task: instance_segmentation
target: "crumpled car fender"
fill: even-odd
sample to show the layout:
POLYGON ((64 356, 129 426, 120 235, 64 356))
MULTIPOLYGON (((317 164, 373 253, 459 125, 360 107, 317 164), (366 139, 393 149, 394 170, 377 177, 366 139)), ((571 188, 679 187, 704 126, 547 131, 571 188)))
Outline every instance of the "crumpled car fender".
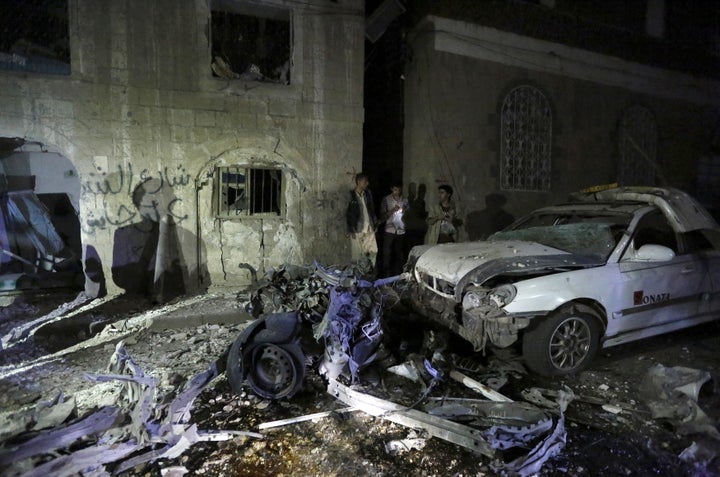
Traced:
POLYGON ((514 283, 517 292, 514 300, 503 308, 508 315, 519 316, 543 315, 553 311, 570 302, 577 302, 596 303, 603 311, 603 315, 607 314, 606 305, 612 302, 613 296, 617 291, 613 283, 614 279, 617 275, 614 271, 614 264, 601 268, 576 271, 569 273, 559 273, 552 276, 545 276, 514 283))
POLYGON ((489 280, 500 275, 515 276, 522 278, 523 275, 531 275, 541 273, 547 274, 564 272, 581 268, 587 268, 596 267, 605 263, 594 259, 577 255, 564 254, 560 255, 550 255, 514 258, 501 258, 485 262, 472 270, 459 280, 455 288, 455 300, 461 303, 464 292, 469 285, 482 285, 489 280))

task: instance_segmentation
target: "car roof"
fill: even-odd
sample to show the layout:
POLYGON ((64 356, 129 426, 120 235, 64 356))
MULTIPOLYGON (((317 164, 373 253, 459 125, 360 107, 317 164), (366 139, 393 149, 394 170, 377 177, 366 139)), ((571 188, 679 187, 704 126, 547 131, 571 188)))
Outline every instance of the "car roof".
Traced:
POLYGON ((687 193, 678 189, 667 187, 624 186, 626 187, 616 187, 584 193, 577 193, 572 196, 576 199, 584 202, 609 201, 636 201, 657 206, 665 215, 673 229, 678 232, 685 232, 704 229, 720 229, 719 225, 706 209, 697 201, 687 193))
POLYGON ((600 202, 577 202, 563 203, 537 209, 531 214, 544 213, 586 212, 589 213, 597 212, 617 214, 633 214, 640 209, 647 208, 648 204, 643 202, 631 201, 604 201, 600 202))

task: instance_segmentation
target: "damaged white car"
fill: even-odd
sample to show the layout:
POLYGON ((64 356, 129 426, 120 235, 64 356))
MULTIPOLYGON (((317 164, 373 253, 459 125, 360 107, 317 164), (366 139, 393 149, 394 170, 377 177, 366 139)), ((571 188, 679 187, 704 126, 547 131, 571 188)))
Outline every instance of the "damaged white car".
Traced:
POLYGON ((489 343, 498 347, 507 347, 521 339, 524 361, 531 370, 544 375, 572 374, 584 368, 598 349, 632 341, 706 322, 720 317, 720 227, 701 205, 684 192, 670 188, 623 187, 573 195, 573 202, 537 210, 484 241, 414 247, 405 268, 414 278, 411 296, 414 308, 424 315, 438 320, 481 350, 489 343))

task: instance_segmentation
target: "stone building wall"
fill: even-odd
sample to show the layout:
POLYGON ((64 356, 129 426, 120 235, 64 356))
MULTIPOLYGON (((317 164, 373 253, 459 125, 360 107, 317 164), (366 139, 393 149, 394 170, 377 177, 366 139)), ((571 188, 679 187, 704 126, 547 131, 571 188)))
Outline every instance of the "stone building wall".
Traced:
MULTIPOLYGON (((653 167, 655 184, 679 187, 692 193, 697 177, 696 161, 707 149, 720 116, 719 82, 645 66, 462 22, 431 17, 409 37, 414 57, 407 65, 405 75, 405 143, 404 183, 427 189, 425 201, 429 205, 437 200, 436 187, 442 183, 452 184, 462 217, 486 209, 486 195, 503 195, 505 210, 517 218, 540 206, 567 200, 568 193, 584 188, 618 181, 618 126, 624 110, 636 104, 651 112, 657 128, 657 156, 648 167, 653 167), (501 142, 500 119, 502 103, 508 92, 520 85, 529 85, 542 92, 549 103, 552 116, 549 189, 542 191, 505 190, 501 184, 501 142)), ((460 238, 469 238, 464 227, 460 238)))
POLYGON ((211 69, 210 2, 203 0, 68 0, 71 72, 69 76, 0 71, 0 136, 37 141, 59 152, 74 164, 81 186, 79 214, 83 247, 98 255, 110 293, 124 289, 114 277, 122 249, 141 246, 127 243, 129 229, 150 218, 161 237, 154 252, 177 271, 167 279, 181 278, 186 293, 213 287, 234 287, 248 283, 252 275, 238 264, 245 262, 260 273, 286 263, 305 264, 315 259, 338 264, 349 256, 342 223, 345 190, 352 188, 352 174, 362 166, 364 10, 362 0, 234 2, 255 8, 259 5, 286 12, 292 26, 290 84, 213 77, 211 69), (282 183, 281 216, 218 217, 218 168, 227 166, 279 169, 282 183), (138 197, 138 188, 144 189, 144 197, 138 197))

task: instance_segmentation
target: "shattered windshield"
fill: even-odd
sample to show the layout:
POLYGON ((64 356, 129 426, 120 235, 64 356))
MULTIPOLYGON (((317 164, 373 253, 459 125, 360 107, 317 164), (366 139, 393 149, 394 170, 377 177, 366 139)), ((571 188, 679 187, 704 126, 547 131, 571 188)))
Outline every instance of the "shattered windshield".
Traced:
POLYGON ((622 214, 602 216, 594 215, 562 214, 538 214, 529 216, 526 220, 516 224, 513 229, 498 232, 489 237, 488 241, 509 241, 514 240, 534 242, 575 254, 606 259, 615 247, 631 220, 631 214, 622 214))

